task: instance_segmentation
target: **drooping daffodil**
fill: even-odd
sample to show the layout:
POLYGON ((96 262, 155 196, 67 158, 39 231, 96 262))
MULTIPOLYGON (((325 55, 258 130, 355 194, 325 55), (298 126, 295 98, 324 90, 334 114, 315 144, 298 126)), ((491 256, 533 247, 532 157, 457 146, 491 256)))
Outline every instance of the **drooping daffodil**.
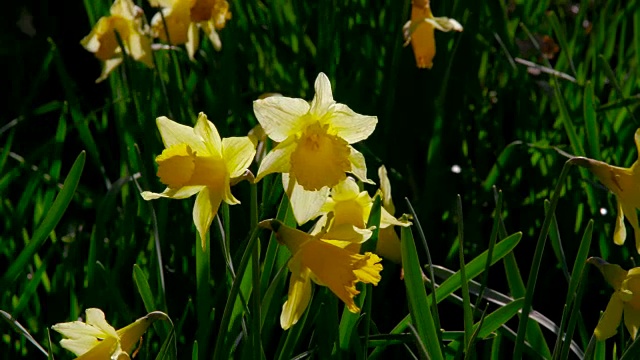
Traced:
POLYGON ((367 177, 364 156, 350 145, 365 139, 373 132, 377 123, 377 117, 357 114, 347 106, 334 101, 329 80, 324 73, 320 73, 315 82, 315 95, 310 104, 302 99, 274 96, 254 101, 254 112, 268 137, 279 144, 265 156, 260 165, 256 180, 272 173, 283 173, 283 186, 289 197, 295 218, 299 224, 303 224, 316 215, 328 196, 329 189, 345 179, 347 173, 351 173, 360 180, 372 183, 367 177))
POLYGON ((349 311, 356 313, 360 310, 354 301, 354 296, 360 293, 355 286, 357 282, 369 283, 377 286, 381 278, 380 273, 382 269, 381 258, 374 254, 369 252, 361 254, 333 245, 325 241, 325 234, 311 235, 296 229, 288 227, 276 220, 264 220, 258 224, 264 228, 272 230, 281 244, 286 245, 292 255, 288 264, 291 274, 288 298, 283 306, 280 321, 282 328, 286 330, 298 322, 310 302, 311 294, 311 279, 319 285, 326 286, 344 303, 349 311))
POLYGON ((432 61, 436 52, 434 28, 444 32, 455 31, 462 32, 463 28, 460 23, 453 19, 445 17, 434 17, 431 11, 429 0, 412 0, 411 20, 404 25, 403 29, 405 40, 405 46, 411 43, 418 68, 431 68, 433 64, 432 61))
MULTIPOLYGON (((636 249, 640 254, 640 227, 635 209, 640 209, 640 164, 637 159, 630 168, 624 168, 610 165, 601 161, 596 160, 583 157, 575 157, 570 160, 576 164, 586 167, 611 191, 615 194, 617 202, 617 216, 614 233, 614 243, 618 245, 624 244, 626 237, 626 230, 624 221, 625 216, 634 230, 636 249)), ((640 128, 635 133, 634 138, 637 150, 640 156, 640 128)))
MULTIPOLYGON (((315 234, 325 230, 324 238, 338 240, 334 244, 358 252, 362 243, 371 237, 372 231, 366 227, 373 205, 373 200, 366 190, 361 192, 354 178, 348 177, 330 190, 331 194, 321 209, 321 215, 310 234, 315 234)), ((392 226, 410 226, 411 222, 404 220, 398 220, 384 208, 381 208, 380 231, 377 246, 376 253, 397 263, 401 263, 400 252, 400 242, 392 226), (390 230, 384 232, 381 230, 390 230)))
POLYGON ((155 14, 151 21, 152 33, 162 41, 174 45, 185 44, 189 56, 192 60, 199 46, 199 28, 204 31, 216 50, 220 50, 222 46, 218 31, 222 29, 231 17, 228 1, 224 0, 149 0, 151 6, 162 7, 161 11, 155 14))
POLYGON ((110 15, 101 17, 87 36, 81 40, 82 46, 93 54, 104 63, 102 73, 96 82, 104 80, 123 60, 123 53, 118 43, 116 32, 120 38, 127 54, 137 61, 141 62, 151 68, 153 64, 151 52, 151 40, 144 29, 143 20, 143 11, 138 7, 130 0, 116 0, 110 8, 110 15))
POLYGON ((105 319, 105 314, 98 308, 87 308, 85 322, 77 321, 54 324, 52 329, 63 335, 64 339, 59 342, 61 346, 77 355, 77 359, 87 360, 94 359, 128 360, 135 349, 135 345, 153 322, 158 319, 169 320, 168 316, 161 312, 153 312, 116 331, 105 319))
POLYGON ((231 137, 222 139, 213 123, 208 120, 206 115, 201 112, 194 127, 182 125, 163 116, 157 119, 157 125, 166 149, 155 159, 158 164, 158 176, 161 182, 168 186, 163 193, 155 193, 146 191, 141 194, 146 201, 162 197, 177 199, 184 199, 198 193, 193 210, 193 219, 204 249, 206 244, 205 237, 222 200, 231 205, 240 203, 231 193, 230 186, 243 178, 255 155, 255 146, 248 137, 231 137))
POLYGON ((627 271, 623 269, 618 265, 608 263, 602 259, 593 257, 588 259, 588 262, 598 267, 605 279, 615 290, 609 302, 603 315, 598 323, 594 332, 597 339, 601 341, 609 338, 615 335, 619 325, 624 315, 624 323, 632 338, 635 339, 640 325, 640 267, 636 267, 627 271))

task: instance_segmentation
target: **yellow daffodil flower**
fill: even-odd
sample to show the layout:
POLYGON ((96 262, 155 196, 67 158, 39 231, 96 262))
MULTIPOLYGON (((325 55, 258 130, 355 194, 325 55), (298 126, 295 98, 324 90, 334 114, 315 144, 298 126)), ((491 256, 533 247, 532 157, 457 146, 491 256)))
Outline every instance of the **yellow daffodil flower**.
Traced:
POLYGON ((222 200, 231 205, 240 203, 230 192, 231 183, 241 180, 255 155, 255 146, 248 137, 234 137, 221 139, 216 127, 209 121, 204 113, 199 113, 196 125, 192 128, 175 122, 163 116, 157 119, 157 125, 166 149, 156 159, 160 181, 168 187, 161 193, 154 193, 146 191, 141 194, 146 201, 163 197, 177 199, 184 199, 198 193, 193 210, 194 222, 205 249, 205 239, 211 223, 216 214, 222 200))
MULTIPOLYGON (((360 244, 369 239, 372 233, 366 226, 373 204, 373 200, 366 191, 361 191, 353 178, 348 177, 330 190, 331 194, 321 209, 321 216, 310 234, 316 234, 322 231, 326 231, 324 238, 336 240, 333 244, 359 252, 360 244)), ((399 240, 393 228, 394 225, 401 226, 410 226, 411 222, 398 220, 383 207, 381 211, 380 230, 376 253, 397 263, 401 262, 399 240)), ((388 186, 388 179, 385 179, 386 183, 388 186)))
POLYGON ((436 53, 434 28, 444 32, 448 32, 452 30, 460 32, 463 31, 463 27, 456 20, 444 17, 434 17, 431 11, 429 0, 412 0, 411 20, 406 23, 403 28, 404 36, 406 41, 405 46, 410 42, 412 45, 418 68, 431 68, 433 64, 432 61, 436 53))
POLYGON ((588 262, 598 267, 608 283, 613 287, 615 291, 610 300, 603 315, 598 323, 594 332, 597 339, 601 341, 609 338, 613 336, 617 333, 617 328, 621 321, 624 314, 624 322, 632 338, 635 339, 640 325, 640 267, 633 268, 628 271, 624 270, 618 265, 610 264, 599 258, 588 258, 588 262))
POLYGON ((280 320, 282 328, 286 330, 298 322, 310 302, 311 294, 311 280, 320 285, 328 287, 338 298, 342 300, 350 311, 356 313, 360 310, 354 302, 354 296, 360 292, 354 287, 358 281, 377 285, 381 278, 380 273, 382 269, 381 260, 377 255, 368 252, 363 255, 331 244, 325 241, 324 233, 314 236, 286 226, 277 220, 264 220, 258 224, 264 228, 272 230, 281 244, 286 245, 292 254, 288 266, 292 274, 290 280, 288 298, 283 306, 280 320))
POLYGON ((136 344, 147 329, 157 319, 169 320, 168 316, 161 312, 153 312, 129 325, 116 331, 105 319, 105 315, 99 308, 88 308, 86 312, 86 322, 77 321, 54 324, 51 328, 66 337, 59 342, 61 346, 77 355, 77 359, 87 360, 92 359, 104 359, 123 360, 130 359, 130 355, 135 348, 136 344))
POLYGON ((116 31, 125 47, 126 53, 134 59, 143 63, 149 67, 153 67, 151 52, 151 40, 143 30, 143 24, 142 20, 143 14, 141 9, 134 5, 133 0, 116 0, 110 8, 110 16, 101 17, 95 25, 89 35, 82 39, 81 43, 85 49, 95 54, 98 59, 104 62, 102 74, 95 82, 99 82, 105 79, 123 60, 123 54, 116 37, 116 31))
POLYGON ((199 45, 199 27, 204 31, 216 50, 221 50, 221 42, 217 31, 222 29, 231 17, 228 1, 224 0, 150 0, 150 5, 162 8, 161 12, 156 13, 151 21, 152 33, 163 41, 174 45, 185 44, 189 56, 192 60, 199 45))
MULTIPOLYGON (((634 230, 636 249, 640 254, 640 227, 635 209, 640 209, 640 164, 637 159, 630 168, 625 168, 613 166, 597 160, 581 157, 575 157, 570 161, 587 168, 611 191, 616 195, 617 203, 617 218, 614 233, 614 244, 621 245, 625 242, 626 236, 626 230, 624 222, 624 216, 629 221, 634 230)), ((637 129, 634 138, 637 149, 640 155, 640 129, 637 129)))
POLYGON ((269 138, 279 143, 261 162, 256 180, 272 173, 283 173, 283 185, 289 197, 295 218, 299 224, 303 224, 317 214, 329 193, 329 188, 334 186, 346 178, 346 173, 350 172, 362 181, 368 182, 364 156, 350 145, 365 139, 373 132, 377 123, 376 116, 365 116, 355 113, 348 106, 334 102, 329 79, 321 72, 315 82, 315 96, 310 104, 302 99, 274 96, 254 101, 254 113, 269 138))

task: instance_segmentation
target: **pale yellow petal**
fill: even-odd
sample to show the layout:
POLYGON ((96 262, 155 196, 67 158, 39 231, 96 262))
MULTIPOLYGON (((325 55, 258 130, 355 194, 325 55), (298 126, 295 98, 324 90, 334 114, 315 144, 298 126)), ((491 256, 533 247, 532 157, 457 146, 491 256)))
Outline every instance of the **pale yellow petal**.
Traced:
POLYGON ((94 308, 87 308, 85 314, 86 312, 86 323, 99 329, 104 333, 109 336, 117 338, 118 337, 115 329, 106 321, 104 313, 100 309, 94 308))
POLYGON ((194 59, 195 53, 198 50, 200 41, 199 36, 199 29, 196 23, 191 22, 189 26, 187 32, 187 41, 185 45, 186 47, 189 58, 192 60, 194 59))
POLYGON ((235 178, 241 176, 251 164, 256 153, 256 148, 254 143, 246 136, 244 137, 236 137, 224 138, 222 141, 222 148, 223 158, 227 166, 227 170, 230 178, 235 178))
POLYGON ((111 15, 116 15, 124 18, 132 21, 135 17, 135 5, 132 0, 115 0, 110 9, 111 15))
POLYGON ((353 225, 344 223, 346 224, 335 225, 330 227, 330 230, 326 234, 321 237, 324 239, 330 240, 334 240, 347 241, 353 243, 362 243, 369 239, 372 235, 372 230, 368 229, 363 229, 353 225))
MULTIPOLYGON (((202 112, 200 112, 194 128, 194 133, 201 138, 202 138, 207 149, 208 155, 213 156, 220 158, 223 156, 222 147, 222 141, 218 131, 214 124, 208 120, 207 115, 202 112)), ((203 154, 199 154, 202 156, 203 154)))
MULTIPOLYGON (((277 241, 281 244, 286 246, 292 254, 296 254, 304 243, 314 240, 314 237, 309 234, 294 228, 285 225, 277 219, 267 219, 262 221, 258 225, 259 227, 271 230, 275 233, 277 241)), ((290 262, 289 267, 293 271, 298 268, 296 262, 290 262)))
POLYGON ((222 188, 223 191, 221 195, 223 201, 230 205, 235 205, 240 204, 239 200, 235 198, 231 192, 230 183, 230 178, 226 177, 228 178, 225 178, 224 184, 222 188))
POLYGON ((343 104, 336 104, 331 111, 333 111, 332 115, 328 120, 330 127, 330 132, 342 138, 350 144, 352 144, 363 140, 369 137, 374 131, 378 121, 376 116, 367 116, 358 114, 353 111, 347 106, 343 104))
POLYGON ((194 129, 188 126, 180 124, 163 116, 156 118, 157 126, 161 135, 165 148, 168 148, 174 145, 183 144, 188 144, 197 154, 208 153, 203 140, 200 136, 195 134, 194 129))
POLYGON ((202 190, 205 186, 184 186, 177 189, 166 188, 164 192, 160 193, 154 193, 149 191, 145 191, 140 194, 144 200, 152 200, 157 199, 162 197, 167 198, 178 199, 182 199, 187 198, 197 193, 202 190))
POLYGON ((215 25, 215 20, 213 19, 208 21, 200 23, 203 30, 206 34, 208 38, 211 42, 213 46, 216 51, 220 51, 222 46, 219 34, 216 30, 215 25))
POLYGON ((196 228, 200 236, 203 250, 205 249, 206 243, 206 236, 209 230, 211 223, 217 212, 222 199, 221 194, 212 193, 206 187, 197 195, 193 210, 193 217, 196 228))
POLYGON ((378 174, 380 183, 380 189, 382 193, 382 200, 383 206, 391 215, 395 215, 395 206, 392 199, 391 185, 388 177, 386 167, 382 164, 378 170, 378 174))
POLYGON ((273 140, 277 142, 282 142, 289 137, 301 131, 308 123, 303 119, 309 111, 309 105, 305 100, 296 98, 291 98, 279 96, 273 96, 267 98, 253 101, 254 114, 268 136, 273 140))
POLYGON ((613 240, 615 244, 619 245, 623 245, 625 241, 626 237, 626 229, 624 221, 624 213, 623 208, 621 202, 617 199, 617 212, 615 225, 614 236, 613 240))
POLYGON ((623 303, 616 293, 614 293, 610 300, 604 313, 597 325, 594 331, 594 334, 598 340, 602 341, 611 337, 617 333, 617 328, 622 320, 623 308, 623 303))
POLYGON ((293 138, 291 138, 279 144, 266 155, 261 162, 255 180, 257 182, 265 176, 272 173, 287 173, 290 171, 291 161, 290 162, 291 156, 296 147, 296 144, 293 138))
POLYGON ((411 222, 407 221, 402 221, 397 219, 388 212, 384 209, 386 208, 381 208, 381 215, 380 226, 381 228, 385 228, 391 226, 400 226, 407 227, 411 225, 411 222))
POLYGON ((449 18, 445 17, 436 17, 432 18, 427 18, 423 21, 430 23, 434 28, 444 32, 455 31, 459 32, 463 31, 463 27, 459 22, 454 19, 449 18))
POLYGON ((338 202, 350 200, 357 198, 360 193, 360 190, 358 185, 354 179, 348 176, 346 179, 342 181, 332 188, 331 192, 331 196, 334 201, 338 202))
POLYGON ((375 184, 373 181, 367 178, 367 171, 365 159, 362 153, 359 152, 354 148, 350 146, 350 153, 349 160, 351 163, 351 170, 350 172, 363 182, 371 184, 375 184))
POLYGON ((302 225, 311 219, 317 216, 320 210, 329 194, 329 187, 324 187, 316 191, 308 191, 294 181, 289 181, 289 174, 282 174, 283 187, 289 198, 293 213, 296 220, 299 225, 302 225))
POLYGON ((80 321, 73 321, 75 322, 59 323, 52 326, 52 329, 61 334, 66 338, 61 341, 61 346, 79 356, 99 344, 99 339, 103 339, 107 337, 103 331, 97 328, 80 321))
POLYGON ((620 207, 622 207, 622 211, 634 230, 635 240, 636 238, 636 247, 639 254, 640 252, 640 244, 639 240, 640 230, 636 208, 633 203, 627 203, 628 199, 624 199, 620 196, 617 196, 619 207, 618 211, 620 211, 620 207))
POLYGON ((151 42, 150 38, 145 35, 141 34, 137 32, 132 32, 129 37, 128 43, 130 54, 134 59, 141 62, 150 68, 153 68, 153 61, 151 51, 151 42))
MULTIPOLYGON (((112 354, 118 349, 118 339, 111 337, 98 342, 95 346, 90 349, 82 354, 76 354, 81 355, 74 360, 103 360, 110 359, 112 354)), ((69 346, 73 346, 70 341, 64 339, 60 341, 61 346, 73 352, 74 351, 69 349, 69 346)))
POLYGON ((359 259, 354 265, 354 272, 358 279, 358 281, 369 284, 377 285, 381 279, 380 271, 382 270, 382 265, 378 264, 383 260, 375 254, 370 252, 366 252, 363 258, 359 259))
POLYGON ((281 327, 286 330, 297 323, 303 314, 309 303, 311 296, 311 283, 308 274, 308 269, 304 269, 302 273, 292 273, 289 287, 288 298, 282 308, 282 312, 280 318, 281 327))
POLYGON ((631 336, 631 338, 635 340, 638 330, 640 326, 640 309, 636 309, 635 307, 628 303, 624 304, 624 321, 627 328, 631 336))
POLYGON ((318 118, 322 118, 329 110, 331 106, 335 104, 335 102, 332 95, 331 84, 328 78, 325 74, 321 72, 318 75, 315 81, 314 87, 315 89, 315 94, 314 98, 311 103, 310 111, 309 112, 318 118))
POLYGON ((101 74, 99 78, 97 79, 96 80, 96 84, 97 83, 101 82, 106 79, 111 72, 118 66, 122 63, 122 58, 120 54, 120 57, 105 60, 103 63, 103 69, 101 74))

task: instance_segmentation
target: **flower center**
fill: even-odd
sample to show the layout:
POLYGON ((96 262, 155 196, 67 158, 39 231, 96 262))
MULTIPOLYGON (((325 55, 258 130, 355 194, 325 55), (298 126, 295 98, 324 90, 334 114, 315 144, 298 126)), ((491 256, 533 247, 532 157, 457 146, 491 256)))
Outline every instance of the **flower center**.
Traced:
POLYGON ((350 150, 346 141, 338 136, 328 134, 325 127, 321 127, 319 123, 314 123, 306 128, 298 141, 297 145, 291 156, 291 173, 302 187, 307 190, 318 190, 325 186, 333 187, 346 177, 346 172, 352 168, 349 159, 350 150))
POLYGON ((161 182, 171 188, 179 188, 185 186, 194 186, 203 185, 216 190, 222 191, 225 179, 227 175, 226 170, 226 166, 223 160, 214 157, 206 156, 207 157, 199 156, 186 144, 178 144, 170 147, 164 150, 163 153, 156 158, 158 165, 158 176, 161 182))

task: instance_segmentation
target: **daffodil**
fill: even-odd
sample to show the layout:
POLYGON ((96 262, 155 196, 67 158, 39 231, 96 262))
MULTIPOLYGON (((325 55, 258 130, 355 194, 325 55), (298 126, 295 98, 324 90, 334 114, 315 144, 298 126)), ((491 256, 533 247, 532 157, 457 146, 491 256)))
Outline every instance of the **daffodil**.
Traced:
POLYGON ((632 338, 635 339, 640 325, 640 267, 636 267, 627 271, 623 269, 618 265, 610 264, 599 258, 588 258, 588 262, 598 267, 605 279, 615 290, 608 304, 604 313, 596 327, 594 333, 597 339, 602 341, 611 337, 617 333, 617 328, 621 321, 624 314, 624 322, 632 338))
MULTIPOLYGON (((616 195, 617 203, 617 216, 614 234, 614 244, 621 245, 625 242, 626 236, 626 230, 624 221, 625 216, 634 230, 636 249, 640 254, 640 224, 639 226, 636 210, 640 208, 640 164, 637 159, 630 168, 625 168, 613 166, 597 160, 581 157, 575 157, 570 161, 587 168, 611 191, 616 195)), ((635 143, 640 155, 640 129, 637 129, 634 137, 635 143)))
POLYGON ((412 0, 411 20, 406 23, 403 28, 404 36, 406 41, 405 46, 410 42, 412 45, 418 68, 431 68, 433 64, 432 61, 436 53, 434 28, 444 32, 448 32, 452 30, 460 32, 464 29, 456 20, 445 17, 434 17, 431 11, 429 0, 412 0))
POLYGON ((146 191, 141 194, 146 201, 163 197, 177 199, 184 199, 198 193, 193 210, 193 219, 204 249, 206 235, 222 200, 231 205, 240 204, 230 191, 231 184, 242 179, 255 154, 255 146, 248 137, 233 137, 221 139, 216 127, 209 121, 204 113, 200 113, 195 126, 192 128, 175 122, 163 116, 157 119, 157 125, 166 149, 155 159, 158 164, 158 176, 163 184, 168 185, 163 193, 154 193, 146 191))
POLYGON ((264 220, 259 225, 275 232, 278 241, 289 249, 293 255, 288 264, 291 274, 288 298, 283 306, 280 320, 282 328, 286 330, 299 321, 310 301, 311 295, 311 279, 319 285, 326 286, 344 303, 349 311, 356 313, 360 310, 354 302, 354 296, 360 292, 354 287, 358 281, 377 285, 381 278, 380 273, 382 269, 381 260, 377 255, 368 252, 363 255, 331 244, 324 241, 326 233, 314 236, 286 226, 277 220, 264 220))
POLYGON ((222 29, 231 17, 228 1, 224 0, 150 0, 151 5, 162 8, 161 12, 156 13, 151 21, 152 33, 163 41, 175 45, 186 44, 188 55, 192 60, 199 45, 199 28, 204 31, 216 50, 221 50, 221 42, 217 31, 222 29))
POLYGON ((376 116, 364 116, 356 113, 347 106, 334 101, 329 80, 324 73, 320 73, 315 82, 315 98, 309 103, 302 99, 274 96, 254 101, 254 111, 257 119, 270 139, 279 143, 261 162, 256 180, 272 173, 283 173, 283 185, 289 197, 295 218, 300 225, 315 216, 329 194, 329 189, 345 179, 347 173, 351 173, 361 180, 367 182, 366 167, 364 156, 350 145, 365 139, 373 132, 377 123, 376 116))
MULTIPOLYGON (((366 226, 373 204, 373 200, 367 191, 361 191, 353 178, 348 177, 330 190, 331 194, 321 209, 321 216, 313 228, 312 235, 326 230, 325 238, 339 241, 333 244, 358 252, 361 243, 369 239, 372 233, 366 226)), ((401 262, 399 240, 392 226, 410 226, 411 222, 398 220, 384 208, 381 208, 380 231, 376 253, 397 263, 401 262)), ((388 179, 385 179, 386 183, 388 186, 388 179)))
POLYGON ((154 321, 159 319, 168 320, 168 316, 161 312, 153 312, 116 331, 105 319, 105 315, 99 308, 87 308, 85 322, 77 321, 55 324, 51 328, 66 337, 59 342, 61 346, 77 355, 77 359, 104 359, 121 360, 130 359, 131 354, 140 338, 154 321))
POLYGON ((127 54, 134 59, 143 63, 149 67, 154 67, 151 55, 151 41, 144 30, 142 18, 143 14, 141 9, 134 5, 133 0, 116 0, 110 8, 110 16, 101 17, 87 36, 81 40, 81 44, 103 62, 103 70, 101 75, 95 82, 103 81, 123 60, 123 53, 117 41, 116 32, 120 38, 127 54))

